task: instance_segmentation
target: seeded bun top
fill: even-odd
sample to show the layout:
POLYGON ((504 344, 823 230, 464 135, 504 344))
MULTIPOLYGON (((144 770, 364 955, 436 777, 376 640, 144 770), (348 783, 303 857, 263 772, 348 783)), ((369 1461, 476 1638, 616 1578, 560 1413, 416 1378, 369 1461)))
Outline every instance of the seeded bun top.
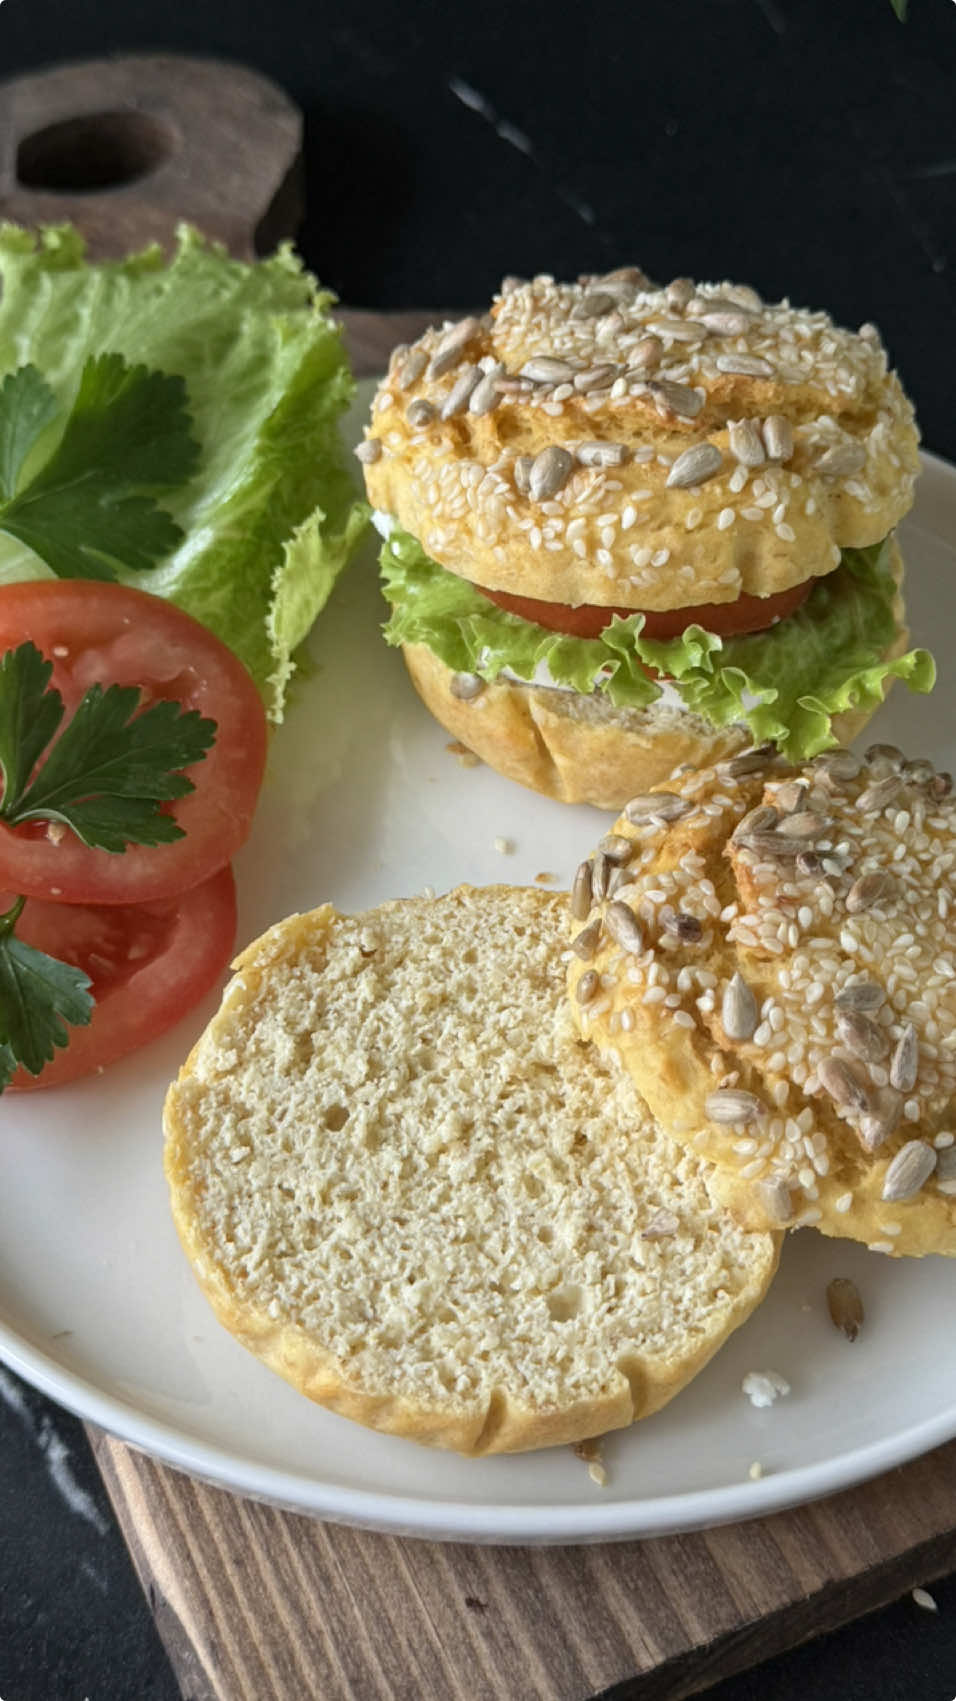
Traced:
POLYGON ((886 536, 911 505, 918 460, 914 415, 872 325, 853 333, 837 328, 827 315, 764 302, 747 286, 676 281, 655 287, 634 267, 575 283, 506 280, 489 314, 428 331, 414 346, 397 349, 374 402, 368 436, 359 449, 371 502, 397 519, 443 567, 483 586, 548 601, 660 609, 733 601, 743 593, 767 596, 833 569, 841 547, 871 545, 886 536))
POLYGON ((572 900, 577 936, 570 978, 572 1002, 582 1033, 618 1054, 665 1130, 719 1166, 714 1188, 747 1226, 814 1224, 827 1234, 857 1239, 886 1254, 956 1253, 956 808, 947 775, 878 744, 861 760, 847 751, 826 752, 800 770, 753 751, 632 801, 592 862, 581 867, 572 900))

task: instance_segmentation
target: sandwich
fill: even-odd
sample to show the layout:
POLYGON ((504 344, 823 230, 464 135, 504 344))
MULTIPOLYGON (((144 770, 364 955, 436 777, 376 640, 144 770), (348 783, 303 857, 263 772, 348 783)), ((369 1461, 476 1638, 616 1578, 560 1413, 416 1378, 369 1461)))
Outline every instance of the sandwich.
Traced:
POLYGON ((914 413, 873 326, 843 331, 825 314, 762 301, 751 287, 676 279, 661 289, 632 266, 573 282, 505 280, 489 314, 434 328, 392 356, 358 454, 383 541, 383 590, 392 610, 384 636, 402 648, 412 681, 435 718, 481 758, 515 780, 554 797, 616 809, 684 764, 707 765, 767 741, 796 761, 855 736, 897 677, 917 691, 931 689, 934 666, 924 650, 908 650, 895 528, 912 503, 918 460, 914 413))

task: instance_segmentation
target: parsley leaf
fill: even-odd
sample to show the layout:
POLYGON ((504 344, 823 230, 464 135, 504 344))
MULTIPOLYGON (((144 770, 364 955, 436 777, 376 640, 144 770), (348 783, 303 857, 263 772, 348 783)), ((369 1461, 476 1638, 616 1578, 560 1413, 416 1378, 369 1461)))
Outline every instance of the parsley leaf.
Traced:
POLYGON ((58 413, 59 407, 54 393, 35 367, 27 365, 7 375, 0 387, 0 499, 9 500, 14 495, 24 461, 42 431, 58 413))
MULTIPOLYGON (((184 484, 196 470, 200 452, 192 433, 184 380, 137 365, 131 367, 119 353, 106 353, 86 360, 78 392, 58 446, 30 483, 16 495, 6 488, 7 501, 0 509, 0 529, 29 546, 61 578, 114 579, 119 569, 147 570, 177 547, 184 535, 174 518, 156 503, 154 492, 184 484)), ((26 451, 20 452, 25 430, 17 427, 18 414, 27 412, 26 368, 21 368, 8 395, 8 385, 0 386, 0 451, 7 436, 11 439, 10 466, 19 452, 18 472, 26 451)), ((39 389, 31 378, 34 413, 39 405, 39 389)))
POLYGON ((29 641, 4 656, 0 665, 0 767, 4 780, 0 820, 11 826, 40 818, 68 825, 87 846, 120 853, 131 843, 155 845, 183 837, 183 830, 160 807, 162 802, 187 795, 195 788, 183 769, 202 759, 215 739, 216 723, 174 701, 161 700, 142 710, 140 687, 93 684, 54 743, 50 742, 63 717, 63 698, 48 684, 52 667, 29 641), (36 765, 49 745, 46 761, 36 765))
POLYGON ((69 1043, 65 1024, 88 1025, 94 1004, 89 992, 90 980, 82 971, 51 957, 15 937, 13 930, 24 902, 20 898, 0 919, 0 1093, 8 1085, 17 1066, 21 1065, 36 1076, 53 1057, 56 1049, 69 1043))

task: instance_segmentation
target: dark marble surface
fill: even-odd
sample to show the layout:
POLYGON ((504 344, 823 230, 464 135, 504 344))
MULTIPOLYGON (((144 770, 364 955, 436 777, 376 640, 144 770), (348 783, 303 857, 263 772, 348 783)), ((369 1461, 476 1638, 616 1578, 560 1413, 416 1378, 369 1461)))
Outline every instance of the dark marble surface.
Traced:
MULTIPOLYGON (((312 0, 195 0, 186 8, 154 0, 6 0, 0 9, 0 75, 10 75, 62 58, 128 50, 170 49, 240 58, 280 80, 306 110, 309 211, 301 242, 309 262, 353 306, 467 305, 484 299, 503 272, 545 269, 566 275, 636 259, 655 275, 742 276, 764 292, 827 308, 845 323, 876 320, 918 405, 927 445, 956 459, 956 411, 952 408, 956 243, 956 9, 950 0, 911 0, 909 22, 899 25, 887 0, 669 0, 666 6, 611 0, 591 7, 495 0, 468 9, 436 0, 365 0, 363 7, 312 0)), ((78 1424, 0 1370, 0 1697, 6 1701, 173 1701, 179 1696, 78 1424)), ((909 1600, 711 1691, 714 1701, 952 1701, 956 1690, 956 1577, 932 1587, 940 1612, 923 1612, 909 1600)))

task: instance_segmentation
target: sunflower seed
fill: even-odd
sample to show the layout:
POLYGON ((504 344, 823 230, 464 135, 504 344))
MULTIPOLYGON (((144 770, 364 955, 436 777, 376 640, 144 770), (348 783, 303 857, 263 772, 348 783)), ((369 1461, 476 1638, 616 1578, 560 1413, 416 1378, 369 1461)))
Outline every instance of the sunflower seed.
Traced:
POLYGON ((803 840, 815 838, 825 831, 828 824, 827 818, 814 811, 804 809, 781 818, 775 831, 786 839, 798 839, 803 840))
POLYGON ((585 371, 577 373, 573 380, 575 389, 583 393, 588 393, 605 388, 611 385, 620 374, 621 369, 618 365, 610 363, 591 367, 585 371))
POLYGON ((691 804, 677 794, 663 791, 647 794, 639 794, 629 800, 623 812, 628 821, 634 823, 646 820, 650 817, 656 817, 666 822, 674 821, 690 811, 691 804))
POLYGON ((585 961, 589 961, 595 956, 600 942, 602 931, 602 920, 598 918, 580 931, 572 940, 571 947, 577 956, 585 961))
POLYGON ((558 384, 572 381, 575 374, 574 368, 565 361, 551 356, 542 355, 530 358, 520 369, 520 376, 527 378, 538 384, 558 384))
POLYGON ((721 1006, 721 1021, 727 1039, 731 1041, 746 1041, 751 1038, 757 1025, 757 1006, 755 996, 739 972, 735 972, 724 989, 721 1006))
POLYGON ((449 687, 452 696, 462 701, 471 701, 478 697, 486 688, 486 683, 478 674, 467 672, 458 672, 453 675, 449 687))
POLYGON ((711 308, 698 316, 696 321, 712 332, 727 336, 743 335, 748 329, 752 321, 751 315, 740 308, 727 307, 715 310, 711 308))
POLYGON ((703 322, 674 318, 656 318, 647 321, 647 327, 650 333, 680 343, 700 343, 706 334, 703 322))
POLYGON ((847 911, 851 914, 860 913, 885 900, 890 894, 893 888, 892 880, 884 871, 874 871, 859 878, 853 883, 846 895, 845 904, 847 911))
POLYGON ((574 919, 584 921, 589 916, 592 906, 592 866, 590 860, 585 860, 578 866, 572 884, 570 899, 571 912, 574 919))
POLYGON ((695 286, 692 280, 686 277, 677 277, 668 284, 665 291, 666 298, 671 306, 682 309, 695 294, 695 286))
POLYGON ((790 422, 786 417, 778 415, 770 415, 763 422, 762 435, 768 459, 774 462, 785 462, 792 458, 794 447, 792 428, 790 422))
POLYGON ((642 1232, 642 1238, 649 1240, 655 1240, 673 1237, 679 1228, 679 1219, 675 1213, 662 1208, 658 1210, 642 1232))
POLYGON ((481 325, 477 318, 469 316, 452 326, 442 335, 437 343, 428 368, 428 379, 435 379, 443 376, 458 363, 468 345, 477 338, 481 330, 481 325))
POLYGON ((835 996, 834 1003, 838 1009, 861 1013, 871 1012, 881 1006, 885 1001, 885 992, 877 983, 870 981, 857 981, 846 986, 835 996))
POLYGON ((493 411, 499 404, 502 392, 498 389, 498 382, 505 369, 500 363, 495 363, 480 379, 471 393, 468 406, 471 414, 477 416, 483 416, 493 411))
POLYGON ((513 467, 513 474, 516 487, 521 494, 530 494, 530 476, 534 458, 530 455, 526 454, 516 457, 513 467))
POLYGON ((651 281, 641 268, 632 265, 619 267, 595 278, 594 283, 601 285, 607 285, 617 283, 631 284, 637 290, 648 290, 651 286, 651 281))
POLYGON ((782 1178, 757 1181, 755 1188, 756 1194, 771 1221, 782 1226, 791 1220, 793 1213, 792 1197, 790 1189, 782 1178))
POLYGON ((685 912, 678 912, 664 917, 663 924, 665 931, 672 933, 683 943, 698 943, 702 936, 703 928, 699 919, 685 912))
POLYGON ((935 778, 935 771, 931 763, 925 759, 913 759, 904 762, 901 772, 906 782, 918 785, 927 785, 935 778))
POLYGON ((719 449, 713 443, 705 442, 691 447, 682 452, 674 462, 666 480, 667 487, 688 488, 702 484, 717 474, 722 468, 723 458, 719 449))
POLYGON ((915 1026, 911 1023, 907 1023, 893 1053, 890 1066, 890 1082, 892 1086, 905 1093, 912 1091, 916 1081, 918 1069, 918 1042, 915 1026))
POLYGON ((854 1066, 842 1058, 830 1054, 817 1065, 816 1073, 821 1085, 830 1097, 839 1107, 865 1113, 871 1108, 872 1096, 868 1084, 863 1081, 854 1066))
POLYGON ((732 841, 737 842, 755 834, 769 833, 776 825, 778 818, 778 812, 773 806, 761 805, 750 811, 740 820, 732 835, 732 841))
POLYGON ((576 999, 579 1005, 585 1005, 593 1000, 599 988, 599 977, 596 971, 588 970, 577 983, 575 990, 576 999))
POLYGON ((953 777, 949 772, 943 771, 936 774, 929 784, 929 790, 932 796, 938 799, 948 796, 951 792, 953 787, 953 777))
POLYGON ((617 304, 615 296, 607 292, 599 290, 593 290, 585 294, 572 310, 570 317, 577 320, 597 318, 614 309, 617 304))
POLYGON ((905 760, 903 752, 897 746, 887 743, 878 742, 869 746, 864 753, 864 761, 869 764, 880 761, 889 763, 892 771, 897 772, 901 771, 905 760))
POLYGON ((882 1191, 882 1200, 893 1203, 904 1201, 914 1196, 922 1187, 937 1166, 937 1154, 933 1147, 921 1140, 907 1141, 897 1152, 886 1169, 882 1191))
POLYGON ((406 417, 409 424, 416 430, 432 422, 436 416, 436 410, 433 404, 424 398, 419 398, 410 402, 406 410, 406 417))
POLYGON ((783 813, 788 815, 800 813, 807 808, 807 802, 808 782, 795 780, 786 782, 775 788, 774 794, 776 805, 783 813))
POLYGON ((848 750, 835 749, 820 753, 812 759, 811 767, 821 769, 835 780, 843 782, 851 780, 860 774, 863 765, 858 757, 848 750))
POLYGON ((729 422, 728 429, 730 452, 740 464, 749 467, 755 467, 764 463, 766 456, 765 447, 755 421, 747 419, 729 422))
POLYGON ((379 460, 383 452, 383 446, 380 439, 371 436, 358 445, 354 451, 356 457, 362 464, 371 464, 379 460))
POLYGON ((727 285, 725 291, 725 299, 749 309, 753 314, 759 314, 764 304, 758 292, 750 286, 743 284, 727 285))
POLYGON ((613 865, 622 865, 631 859, 637 847, 634 841, 622 834, 611 832, 601 838, 598 848, 613 865))
POLYGON ((836 1018, 836 1033, 841 1043, 857 1056, 868 1062, 877 1062, 887 1055, 889 1044, 885 1031, 882 1026, 863 1013, 855 1011, 841 1011, 836 1018))
POLYGON ((768 858, 781 861, 796 857, 800 848, 800 840, 773 832, 747 832, 746 834, 734 836, 734 844, 760 858, 768 858))
POLYGON ((857 1128, 858 1138, 863 1149, 871 1154, 882 1147, 886 1140, 895 1130, 902 1115, 903 1095, 888 1086, 877 1090, 871 1110, 861 1118, 857 1128))
POLYGON ((766 1114, 766 1107, 756 1095, 745 1090, 733 1088, 721 1088, 708 1095, 705 1101, 705 1113, 710 1121, 719 1124, 734 1124, 751 1122, 766 1114))
POLYGON ((834 445, 826 450, 816 461, 814 470, 826 478, 833 479, 850 477, 862 469, 866 460, 866 455, 862 446, 852 443, 834 445))
POLYGON ((839 1277, 833 1279, 827 1286, 826 1295, 829 1312, 832 1322, 846 1337, 851 1343, 856 1340, 864 1320, 864 1312, 861 1298, 855 1283, 849 1278, 839 1277))
POLYGON ((896 799, 902 789, 903 781, 899 774, 891 774, 869 785, 861 791, 856 800, 856 809, 863 814, 871 814, 879 812, 896 799))
POLYGON ((576 453, 577 460, 581 465, 611 467, 620 465, 626 460, 627 450, 624 444, 600 440, 584 443, 578 446, 576 453))
POLYGON ((556 495, 566 484, 574 465, 574 460, 570 453, 558 445, 549 445, 535 456, 530 470, 529 481, 530 495, 534 501, 544 501, 556 495))
POLYGON ((602 902, 606 897, 611 869, 611 865, 603 853, 599 852, 593 857, 592 870, 592 895, 593 901, 602 902))
POLYGON ((801 850, 796 858, 796 869, 800 874, 808 876, 817 876, 823 872, 823 860, 819 854, 813 851, 801 850))
POLYGON ((473 391, 482 377, 476 365, 467 364, 460 371, 440 410, 440 417, 445 420, 465 411, 473 391))
POLYGON ((738 354, 724 354, 716 357, 715 365, 720 373, 739 375, 773 377, 774 369, 770 363, 763 358, 738 354))
POLYGON ((776 757, 776 746, 770 742, 743 751, 719 765, 718 770, 721 775, 730 778, 737 778, 761 771, 776 757))
POLYGON ((420 378, 428 363, 428 357, 423 349, 413 349, 398 371, 396 382, 398 389, 403 392, 409 389, 420 378))
POLYGON ((605 913, 605 924, 611 937, 622 949, 631 954, 639 954, 644 950, 643 934, 640 924, 629 906, 620 900, 610 903, 605 913))
POLYGON ((659 364, 663 354, 663 345, 659 338, 651 334, 639 340, 629 352, 629 362, 626 377, 631 378, 639 378, 644 374, 656 368, 659 364))
POLYGON ((665 379, 649 381, 648 388, 660 413, 664 416, 672 414, 685 418, 695 418, 704 406, 704 396, 696 390, 684 385, 665 379))

